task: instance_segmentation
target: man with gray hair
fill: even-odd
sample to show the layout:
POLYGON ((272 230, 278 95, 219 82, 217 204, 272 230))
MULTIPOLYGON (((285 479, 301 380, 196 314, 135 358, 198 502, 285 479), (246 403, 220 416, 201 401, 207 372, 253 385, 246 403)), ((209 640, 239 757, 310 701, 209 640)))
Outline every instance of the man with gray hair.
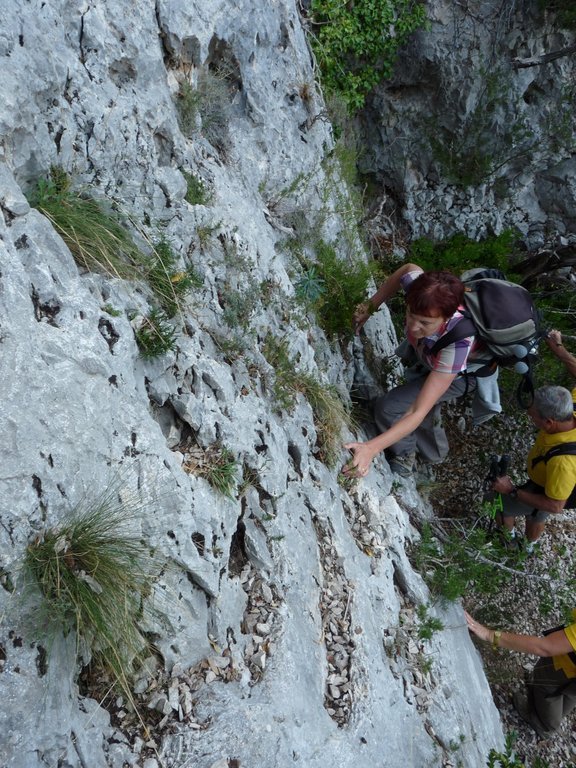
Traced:
POLYGON ((574 500, 570 498, 576 486, 576 421, 571 393, 565 387, 548 385, 536 390, 533 403, 527 411, 533 422, 540 430, 527 458, 529 480, 518 488, 507 475, 497 478, 492 485, 493 490, 503 495, 503 509, 496 519, 497 524, 504 527, 517 542, 522 541, 515 529, 515 518, 522 516, 526 518, 525 533, 527 540, 526 551, 530 554, 543 532, 546 520, 550 514, 557 514, 574 505, 574 500))

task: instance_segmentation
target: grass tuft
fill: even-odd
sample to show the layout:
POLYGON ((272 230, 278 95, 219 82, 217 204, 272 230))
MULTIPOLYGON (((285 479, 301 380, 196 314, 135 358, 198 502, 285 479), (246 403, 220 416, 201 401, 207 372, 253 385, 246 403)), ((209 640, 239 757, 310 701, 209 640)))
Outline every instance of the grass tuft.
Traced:
POLYGON ((139 269, 145 261, 145 257, 133 241, 127 228, 125 219, 116 212, 107 209, 104 204, 80 191, 73 191, 69 176, 61 169, 52 166, 48 180, 40 179, 29 197, 29 203, 47 217, 68 247, 78 265, 90 271, 101 272, 125 279, 135 279, 141 276, 139 269))
POLYGON ((213 488, 226 497, 233 498, 233 492, 236 486, 237 472, 238 466, 233 453, 227 448, 219 444, 215 444, 205 449, 199 446, 188 443, 177 447, 184 455, 183 469, 188 473, 205 478, 213 488))
POLYGON ((302 394, 309 402, 313 412, 317 436, 319 457, 330 467, 334 467, 341 456, 341 431, 353 428, 352 420, 335 387, 324 383, 310 373, 298 371, 293 360, 289 354, 287 340, 280 340, 269 334, 264 343, 263 353, 270 364, 275 370, 275 377, 273 385, 273 392, 276 400, 281 408, 290 411, 295 407, 298 395, 302 394))
POLYGON ((138 626, 143 598, 149 594, 151 572, 146 563, 147 553, 143 545, 129 529, 130 511, 115 491, 109 491, 96 501, 78 505, 60 525, 45 531, 27 547, 24 563, 25 585, 37 587, 41 598, 34 617, 39 632, 49 638, 62 631, 76 633, 78 648, 90 648, 93 664, 109 674, 122 691, 132 700, 128 679, 135 664, 149 648, 138 626))

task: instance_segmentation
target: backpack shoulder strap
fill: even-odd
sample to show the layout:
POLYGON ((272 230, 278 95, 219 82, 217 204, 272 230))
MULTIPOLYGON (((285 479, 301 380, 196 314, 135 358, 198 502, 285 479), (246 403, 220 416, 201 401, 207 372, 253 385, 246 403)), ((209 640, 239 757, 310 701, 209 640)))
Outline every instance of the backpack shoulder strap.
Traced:
POLYGON ((445 334, 437 340, 430 350, 432 354, 436 354, 447 346, 457 341, 476 334, 477 332, 476 326, 470 317, 464 313, 463 317, 445 334))
POLYGON ((531 461, 532 468, 543 461, 546 463, 553 457, 563 455, 576 455, 576 442, 565 442, 552 447, 545 454, 536 457, 531 461))

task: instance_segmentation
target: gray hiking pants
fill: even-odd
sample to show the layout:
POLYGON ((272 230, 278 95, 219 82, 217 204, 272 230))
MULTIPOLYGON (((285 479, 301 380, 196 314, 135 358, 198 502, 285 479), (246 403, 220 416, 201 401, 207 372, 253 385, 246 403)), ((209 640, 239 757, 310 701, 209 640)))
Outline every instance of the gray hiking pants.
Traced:
MULTIPOLYGON (((476 378, 472 376, 460 376, 455 378, 449 388, 440 398, 417 429, 387 449, 391 455, 400 456, 417 451, 423 460, 430 463, 439 463, 447 456, 449 449, 447 438, 441 419, 441 403, 455 400, 476 388, 476 378), (468 377, 468 388, 466 381, 468 377)), ((419 367, 410 369, 406 373, 410 381, 391 390, 386 394, 376 399, 374 405, 374 419, 379 430, 384 432, 403 416, 416 399, 428 375, 428 370, 419 367)))
POLYGON ((562 718, 571 712, 576 706, 576 678, 569 679, 562 670, 555 670, 552 658, 540 658, 536 665, 531 678, 527 684, 531 707, 546 730, 555 731, 560 725, 562 718))

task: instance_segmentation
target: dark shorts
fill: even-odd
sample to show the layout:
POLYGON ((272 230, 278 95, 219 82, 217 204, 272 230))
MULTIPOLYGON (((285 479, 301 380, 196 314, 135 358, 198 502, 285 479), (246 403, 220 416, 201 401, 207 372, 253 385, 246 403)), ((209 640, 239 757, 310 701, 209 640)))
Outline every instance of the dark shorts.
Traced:
MULTIPOLYGON (((503 517, 514 517, 524 516, 538 523, 543 522, 550 516, 550 513, 525 504, 516 498, 512 498, 508 495, 503 495, 503 509, 502 513, 503 517)), ((542 486, 538 485, 529 479, 525 484, 519 487, 529 492, 542 494, 544 490, 542 486)))

